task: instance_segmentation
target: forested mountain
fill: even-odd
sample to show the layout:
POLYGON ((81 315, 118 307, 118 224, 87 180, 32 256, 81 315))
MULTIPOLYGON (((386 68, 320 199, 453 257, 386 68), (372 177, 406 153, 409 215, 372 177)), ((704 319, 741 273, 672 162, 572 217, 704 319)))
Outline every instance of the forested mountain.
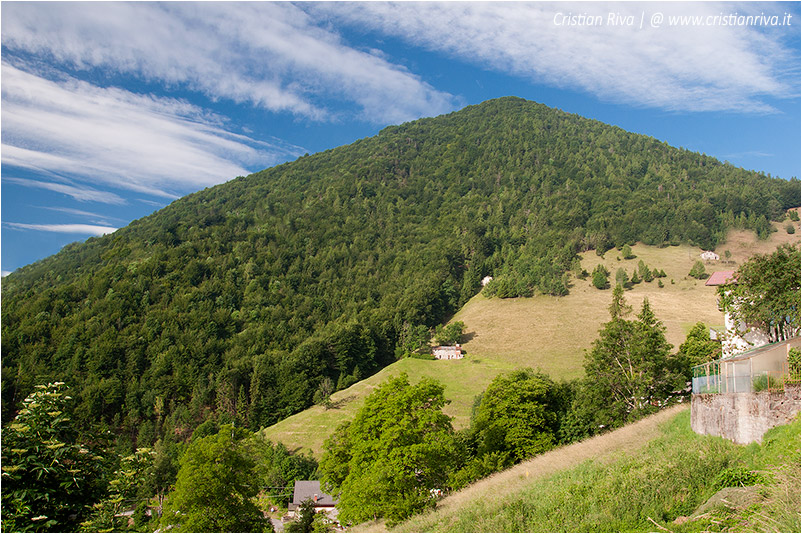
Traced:
POLYGON ((147 444, 166 432, 184 436, 208 418, 259 428, 308 407, 325 378, 341 389, 394 361, 397 341, 412 327, 439 323, 479 290, 481 277, 493 274, 496 295, 563 294, 578 251, 595 249, 599 252, 637 240, 660 246, 688 242, 710 249, 730 227, 747 227, 767 236, 771 221, 799 203, 800 181, 767 177, 636 134, 517 98, 502 98, 446 115, 385 128, 376 136, 268 169, 188 196, 110 235, 66 247, 58 254, 12 273, 2 281, 2 392, 4 424, 35 384, 59 379, 73 386, 79 423, 101 423, 119 431, 121 443, 147 444))

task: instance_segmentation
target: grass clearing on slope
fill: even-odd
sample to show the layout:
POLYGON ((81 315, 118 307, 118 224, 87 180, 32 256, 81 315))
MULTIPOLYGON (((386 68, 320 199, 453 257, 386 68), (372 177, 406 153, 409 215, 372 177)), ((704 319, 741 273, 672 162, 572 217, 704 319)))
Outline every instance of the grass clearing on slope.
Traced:
MULTIPOLYGON (((512 299, 486 298, 480 294, 469 301, 453 320, 464 321, 469 339, 464 345, 469 355, 507 362, 518 367, 540 368, 556 380, 583 377, 584 350, 589 349, 603 324, 608 321, 612 289, 599 290, 592 286, 589 278, 585 280, 574 279, 569 295, 562 297, 540 296, 512 299)), ((667 328, 667 340, 677 349, 693 325, 700 320, 710 326, 723 327, 723 315, 717 308, 716 288, 704 286, 704 281, 686 276, 702 250, 688 246, 657 248, 639 244, 632 247, 636 259, 618 260, 620 252, 616 250, 607 251, 604 260, 591 251, 582 254, 582 267, 590 271, 601 262, 614 274, 621 266, 631 275, 641 259, 651 268, 663 269, 668 276, 663 279, 664 288, 659 288, 657 280, 639 283, 625 293, 626 300, 637 312, 644 298, 648 298, 657 316, 667 328)))
POLYGON ((467 358, 460 360, 449 360, 435 361, 407 358, 394 363, 372 376, 342 391, 337 392, 330 397, 335 408, 327 409, 321 406, 314 406, 261 431, 272 441, 282 442, 291 449, 311 451, 315 457, 320 458, 325 440, 342 422, 353 419, 364 398, 389 377, 407 373, 412 383, 416 383, 425 377, 435 378, 445 386, 445 397, 451 401, 444 409, 445 414, 454 417, 453 424, 456 429, 467 427, 475 396, 486 388, 495 376, 500 373, 512 370, 512 366, 506 363, 487 359, 467 358))
MULTIPOLYGON (((720 530, 716 521, 734 530, 747 531, 756 530, 761 521, 775 521, 775 526, 765 525, 768 530, 799 531, 799 421, 769 432, 761 445, 739 446, 721 438, 697 435, 690 430, 688 408, 657 426, 651 418, 596 438, 602 441, 620 432, 631 433, 644 423, 659 430, 658 436, 647 443, 650 435, 637 432, 630 439, 646 446, 630 444, 628 449, 599 451, 599 457, 553 474, 534 476, 509 492, 502 491, 507 484, 503 477, 491 477, 443 501, 439 510, 413 518, 397 527, 396 531, 451 532, 596 532, 672 530, 679 531, 720 530), (721 488, 717 484, 721 471, 740 466, 766 473, 766 484, 760 487, 761 501, 746 510, 715 509, 718 515, 711 514, 679 524, 672 523, 676 518, 689 516, 721 488), (493 498, 494 489, 501 490, 497 498, 493 498)), ((526 464, 511 469, 519 478, 526 464)), ((589 441, 564 448, 583 448, 589 441)))

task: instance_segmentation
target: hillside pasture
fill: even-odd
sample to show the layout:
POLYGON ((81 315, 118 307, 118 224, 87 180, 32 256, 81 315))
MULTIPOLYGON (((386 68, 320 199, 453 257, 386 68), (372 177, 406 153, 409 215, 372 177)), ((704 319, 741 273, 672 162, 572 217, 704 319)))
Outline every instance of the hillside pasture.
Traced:
MULTIPOLYGON (((487 299, 480 294, 469 301, 453 319, 464 322, 470 339, 464 345, 469 355, 507 362, 517 367, 540 368, 556 379, 580 378, 583 374, 584 351, 590 348, 603 324, 609 320, 608 308, 613 289, 597 290, 588 279, 573 278, 569 296, 559 297, 540 295, 530 298, 506 299, 487 299)), ((703 250, 687 246, 659 248, 636 244, 632 249, 637 258, 626 260, 620 259, 620 251, 609 250, 602 259, 591 251, 582 254, 582 267, 590 272, 600 262, 611 272, 611 283, 617 269, 622 266, 630 276, 642 259, 651 269, 663 269, 667 275, 663 280, 664 288, 659 288, 657 280, 639 283, 625 293, 625 297, 636 314, 644 298, 648 298, 657 316, 665 324, 667 340, 676 347, 683 342, 690 328, 699 320, 712 327, 723 328, 723 315, 718 309, 715 288, 705 286, 703 281, 686 276, 703 250)), ((711 265, 709 272, 719 268, 711 265)))
MULTIPOLYGON (((613 289, 597 290, 588 279, 573 278, 570 293, 566 298, 541 295, 530 298, 500 299, 475 295, 451 320, 465 322, 465 358, 461 360, 437 361, 406 359, 396 362, 374 375, 332 396, 333 409, 315 406, 262 430, 269 439, 283 442, 291 449, 311 451, 318 458, 322 452, 324 441, 341 422, 352 418, 366 396, 389 376, 406 372, 414 383, 425 377, 435 378, 445 385, 445 395, 451 402, 445 409, 456 429, 468 427, 474 399, 500 373, 524 366, 544 371, 556 380, 580 378, 583 374, 584 352, 590 348, 603 324, 609 320, 608 308, 613 289)), ((582 267, 590 272, 600 262, 610 271, 613 284, 616 270, 622 266, 630 276, 642 259, 651 269, 665 270, 662 289, 656 279, 648 283, 642 281, 624 294, 636 314, 644 298, 648 298, 655 313, 666 327, 666 337, 676 351, 693 325, 700 321, 713 328, 723 329, 723 313, 718 310, 716 288, 704 286, 705 281, 689 277, 688 273, 703 250, 686 245, 657 248, 638 243, 631 248, 635 258, 623 261, 620 251, 612 248, 602 259, 591 250, 581 255, 582 267)), ((747 253, 768 252, 800 233, 788 234, 782 230, 772 234, 768 240, 758 241, 752 231, 732 231, 728 242, 717 248, 722 260, 705 263, 707 272, 736 269, 747 253), (731 250, 734 260, 725 262, 723 250, 731 250)))

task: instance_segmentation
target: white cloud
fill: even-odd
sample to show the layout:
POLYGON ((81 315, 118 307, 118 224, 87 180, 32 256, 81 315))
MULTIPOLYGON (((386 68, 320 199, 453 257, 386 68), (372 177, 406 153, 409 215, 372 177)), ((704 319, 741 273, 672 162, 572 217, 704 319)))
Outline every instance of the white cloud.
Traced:
POLYGON ((4 3, 2 24, 3 44, 8 50, 33 53, 79 69, 103 68, 169 84, 184 84, 211 97, 247 103, 272 111, 286 111, 316 119, 327 118, 330 113, 323 102, 334 97, 357 103, 365 118, 378 122, 395 122, 454 110, 455 102, 451 95, 437 90, 412 73, 375 55, 351 48, 335 32, 319 27, 304 11, 289 3, 183 3, 28 3, 4 3))
POLYGON ((106 220, 106 219, 119 221, 124 223, 124 220, 116 217, 111 217, 97 213, 93 212, 89 212, 84 210, 72 209, 74 208, 59 207, 41 206, 42 209, 46 209, 52 211, 56 211, 61 213, 65 213, 81 217, 88 217, 106 220))
POLYGON ((117 230, 117 228, 106 226, 83 224, 32 224, 8 222, 4 222, 3 224, 16 229, 27 230, 31 230, 60 233, 77 234, 99 236, 111 233, 117 230))
MULTIPOLYGON (((125 200, 116 194, 104 191, 99 191, 90 187, 84 186, 78 186, 60 183, 46 182, 28 179, 11 177, 4 177, 2 181, 13 183, 27 187, 40 188, 64 194, 73 198, 78 201, 83 202, 89 201, 110 204, 119 205, 126 204, 125 200)), ((3 152, 7 150, 4 145, 3 152)), ((13 146, 10 151, 14 151, 13 146)))
MULTIPOLYGON (((277 147, 226 131, 222 126, 222 119, 184 101, 136 94, 118 88, 102 88, 64 76, 56 80, 47 79, 4 62, 2 66, 2 163, 60 178, 64 176, 80 176, 83 181, 169 198, 249 173, 244 165, 249 164, 264 167, 277 162, 278 156, 299 151, 277 147)), ((77 199, 119 204, 124 203, 119 196, 88 187, 30 180, 16 180, 20 184, 61 192, 77 199)))
POLYGON ((669 17, 675 15, 715 16, 723 13, 776 12, 782 17, 786 7, 767 4, 755 5, 728 5, 715 3, 551 3, 531 2, 493 3, 461 2, 410 3, 362 2, 313 4, 312 9, 320 15, 403 38, 412 44, 448 54, 461 60, 476 63, 487 69, 513 74, 558 87, 584 90, 604 99, 669 110, 761 112, 773 111, 764 97, 798 98, 798 52, 782 44, 793 31, 798 45, 798 20, 794 29, 779 27, 669 26, 669 17), (559 15, 601 15, 603 23, 598 26, 568 26, 559 15), (608 24, 609 13, 633 17, 634 27, 608 24), (665 20, 660 27, 652 28, 650 18, 660 12, 665 20), (639 28, 643 16, 645 27, 639 28))

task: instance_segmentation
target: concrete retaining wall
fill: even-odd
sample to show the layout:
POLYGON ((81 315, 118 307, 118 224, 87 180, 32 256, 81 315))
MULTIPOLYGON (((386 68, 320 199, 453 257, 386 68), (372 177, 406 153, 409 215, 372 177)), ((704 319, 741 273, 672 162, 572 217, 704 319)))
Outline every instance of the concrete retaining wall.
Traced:
POLYGON ((714 394, 700 394, 692 396, 691 411, 691 427, 697 433, 724 437, 740 444, 746 444, 755 441, 761 442, 765 432, 774 427, 790 422, 800 410, 800 386, 792 387, 786 386, 786 392, 773 392, 714 394))

